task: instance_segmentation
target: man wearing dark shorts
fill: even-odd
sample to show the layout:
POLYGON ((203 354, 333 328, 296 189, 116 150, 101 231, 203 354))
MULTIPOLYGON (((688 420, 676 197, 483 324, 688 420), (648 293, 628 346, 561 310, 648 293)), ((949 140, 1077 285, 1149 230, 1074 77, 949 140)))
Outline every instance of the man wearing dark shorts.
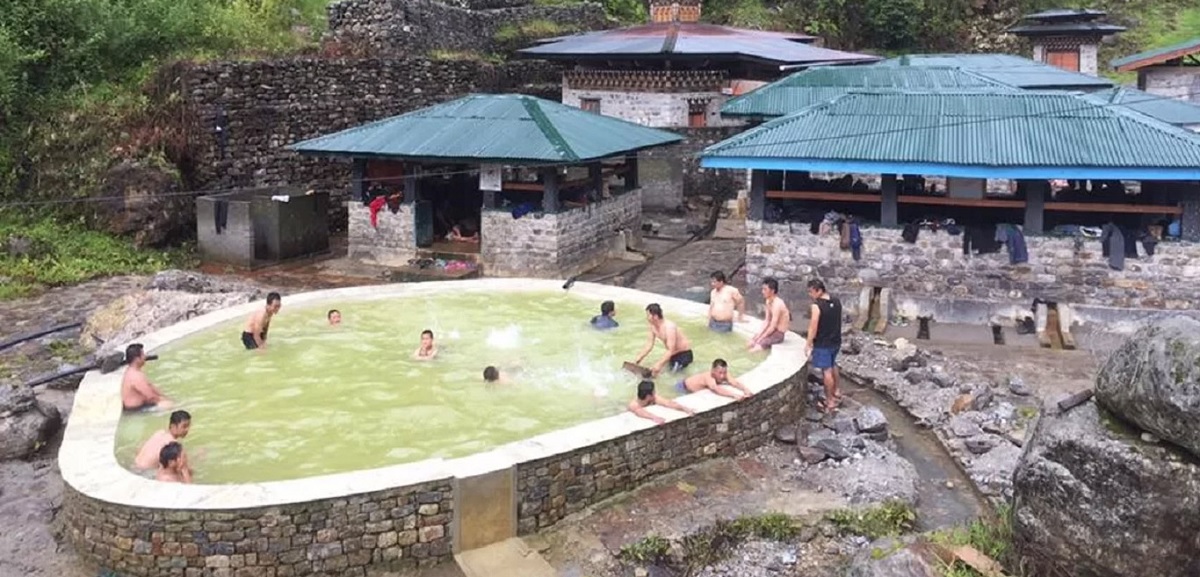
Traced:
POLYGON ((651 367, 651 374, 656 377, 663 369, 668 369, 672 372, 679 372, 691 364, 694 360, 690 342, 674 322, 664 319, 663 311, 660 305, 655 302, 646 307, 647 320, 649 331, 647 343, 634 362, 635 365, 640 364, 653 350, 657 342, 661 341, 666 349, 665 356, 651 367))
POLYGON ((242 343, 247 350, 262 349, 266 347, 266 341, 270 323, 273 317, 281 308, 281 294, 272 292, 267 295, 265 307, 250 316, 241 335, 242 343))
POLYGON ((814 279, 808 282, 808 292, 813 301, 810 310, 810 321, 807 334, 807 341, 811 365, 822 372, 825 395, 825 412, 834 412, 840 403, 841 395, 839 389, 839 375, 836 362, 841 343, 842 306, 839 300, 828 293, 822 281, 814 279))

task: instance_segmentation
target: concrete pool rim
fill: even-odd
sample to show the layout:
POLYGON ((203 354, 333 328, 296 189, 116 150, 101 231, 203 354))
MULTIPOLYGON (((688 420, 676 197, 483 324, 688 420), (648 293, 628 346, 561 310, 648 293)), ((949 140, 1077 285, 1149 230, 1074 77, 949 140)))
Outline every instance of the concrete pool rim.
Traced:
MULTIPOLYGON (((131 508, 146 512, 212 512, 260 509, 310 502, 343 499, 365 494, 477 478, 532 462, 544 462, 624 438, 627 445, 659 426, 626 412, 536 436, 461 458, 434 459, 364 470, 279 481, 218 485, 160 483, 140 476, 119 465, 115 453, 116 430, 122 414, 119 394, 121 370, 106 375, 93 371, 86 374, 78 389, 59 453, 59 463, 64 483, 81 497, 107 507, 131 508)), ((534 279, 480 279, 476 280, 392 284, 331 289, 283 296, 285 307, 320 303, 432 296, 444 291, 493 291, 542 293, 562 290, 561 281, 534 279)), ((756 394, 789 382, 805 365, 804 339, 790 331, 783 343, 772 348, 764 361, 738 377, 756 394)), ((625 288, 579 282, 570 289, 574 296, 599 301, 608 300, 646 305, 654 301, 662 304, 669 318, 705 318, 707 304, 625 288)), ((263 305, 260 300, 203 315, 138 338, 150 353, 168 343, 231 320, 244 317, 263 305)), ((728 433, 734 409, 718 410, 739 402, 704 391, 680 397, 679 402, 699 413, 694 417, 653 406, 650 410, 671 422, 696 418, 716 410, 728 433)), ((748 338, 763 325, 760 320, 750 318, 735 326, 735 332, 748 338)), ((746 434, 765 435, 765 421, 746 434)))

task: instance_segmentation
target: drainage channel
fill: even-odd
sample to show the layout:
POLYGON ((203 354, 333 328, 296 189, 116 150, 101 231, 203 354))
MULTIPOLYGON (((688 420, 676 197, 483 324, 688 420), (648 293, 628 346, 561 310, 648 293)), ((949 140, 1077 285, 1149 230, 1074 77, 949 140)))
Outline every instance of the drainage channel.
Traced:
POLYGON ((991 515, 992 511, 986 500, 937 438, 933 431, 916 425, 909 414, 886 396, 860 384, 842 377, 843 393, 861 403, 879 408, 887 418, 897 453, 913 465, 918 474, 917 529, 925 531, 963 524, 984 515, 991 515))

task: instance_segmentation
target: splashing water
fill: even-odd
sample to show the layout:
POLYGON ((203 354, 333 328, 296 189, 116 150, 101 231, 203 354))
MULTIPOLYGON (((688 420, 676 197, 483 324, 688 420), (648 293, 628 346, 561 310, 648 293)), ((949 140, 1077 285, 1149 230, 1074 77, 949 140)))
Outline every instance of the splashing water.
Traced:
POLYGON ((521 327, 517 325, 513 324, 500 329, 490 329, 485 342, 488 347, 494 349, 512 350, 520 348, 521 340, 521 327))

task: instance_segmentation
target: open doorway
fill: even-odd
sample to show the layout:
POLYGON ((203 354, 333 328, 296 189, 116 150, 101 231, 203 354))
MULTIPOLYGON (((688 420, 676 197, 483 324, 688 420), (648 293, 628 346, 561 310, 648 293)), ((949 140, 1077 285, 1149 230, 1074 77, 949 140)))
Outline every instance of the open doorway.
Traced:
POLYGON ((421 202, 426 204, 418 209, 418 237, 422 227, 431 229, 432 234, 428 236, 428 248, 437 252, 452 253, 478 253, 480 249, 481 211, 483 196, 478 187, 478 176, 467 172, 465 167, 442 168, 443 174, 432 174, 425 179, 421 187, 421 202))

